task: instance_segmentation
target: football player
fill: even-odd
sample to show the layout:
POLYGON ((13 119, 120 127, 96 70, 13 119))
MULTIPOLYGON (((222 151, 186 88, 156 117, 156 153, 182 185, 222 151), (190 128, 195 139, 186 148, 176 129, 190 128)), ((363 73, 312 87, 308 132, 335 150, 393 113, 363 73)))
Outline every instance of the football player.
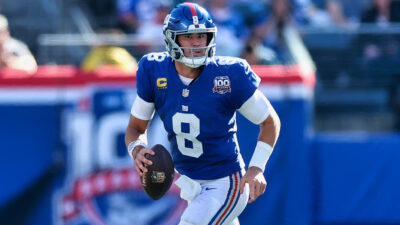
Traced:
POLYGON ((275 111, 265 96, 257 89, 261 79, 255 74, 245 60, 232 57, 214 57, 217 28, 207 11, 197 4, 188 2, 177 5, 165 18, 163 31, 167 52, 147 54, 140 60, 137 73, 137 96, 133 104, 125 138, 128 151, 133 158, 135 167, 139 174, 147 171, 145 164, 151 165, 153 163, 145 158, 145 154, 155 154, 147 146, 146 130, 154 112, 158 113, 168 134, 168 138, 172 147, 172 155, 176 169, 181 175, 176 183, 181 189, 181 197, 188 201, 188 205, 183 214, 179 225, 239 224, 237 217, 244 209, 248 202, 254 202, 266 190, 266 181, 263 174, 267 162, 272 152, 280 131, 280 121, 275 111), (236 136, 236 114, 237 110, 253 123, 260 125, 260 131, 257 144, 247 170, 241 156, 236 136))

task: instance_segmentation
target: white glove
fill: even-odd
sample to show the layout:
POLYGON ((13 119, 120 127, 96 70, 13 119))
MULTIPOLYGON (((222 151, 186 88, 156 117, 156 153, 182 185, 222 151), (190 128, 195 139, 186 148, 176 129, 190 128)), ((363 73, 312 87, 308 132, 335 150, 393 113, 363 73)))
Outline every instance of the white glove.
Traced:
POLYGON ((193 200, 201 191, 201 185, 197 182, 184 175, 181 175, 175 182, 176 185, 181 189, 180 196, 183 199, 189 202, 193 200))

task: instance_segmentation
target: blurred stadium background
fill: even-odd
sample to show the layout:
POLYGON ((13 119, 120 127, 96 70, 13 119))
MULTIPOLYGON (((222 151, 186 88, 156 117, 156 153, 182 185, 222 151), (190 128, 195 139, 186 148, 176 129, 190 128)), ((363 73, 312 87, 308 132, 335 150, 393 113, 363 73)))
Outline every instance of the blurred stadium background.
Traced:
MULTIPOLYGON (((400 224, 400 133, 400 0, 202 0, 197 2, 209 9, 218 27, 217 54, 246 58, 262 78, 261 88, 277 110, 282 120, 282 133, 265 174, 269 184, 266 194, 256 202, 249 205, 240 217, 242 225, 265 224, 365 225, 400 224)), ((0 20, 0 224, 110 224, 159 225, 176 224, 185 204, 180 198, 175 186, 164 199, 153 203, 144 193, 122 143, 131 104, 135 97, 135 73, 137 61, 147 52, 164 50, 162 31, 163 19, 172 6, 183 1, 160 0, 0 0, 0 12, 7 20, 0 20), (21 56, 19 52, 6 52, 4 31, 10 31, 11 37, 27 45, 37 66, 28 68, 29 60, 14 67, 8 62, 21 56)), ((250 158, 255 142, 256 128, 238 115, 239 141, 246 163, 250 158)), ((153 122, 150 143, 165 143, 165 134, 157 118, 153 122)))

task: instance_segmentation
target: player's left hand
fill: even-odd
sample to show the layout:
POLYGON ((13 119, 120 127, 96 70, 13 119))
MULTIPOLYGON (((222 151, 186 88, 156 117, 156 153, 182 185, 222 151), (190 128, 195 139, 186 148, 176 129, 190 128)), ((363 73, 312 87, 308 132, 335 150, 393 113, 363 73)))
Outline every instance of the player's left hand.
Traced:
POLYGON ((250 192, 250 196, 249 203, 254 202, 258 197, 264 193, 267 185, 267 183, 263 174, 263 172, 260 168, 252 166, 248 170, 242 178, 240 184, 240 192, 243 193, 245 185, 247 182, 249 184, 250 192))

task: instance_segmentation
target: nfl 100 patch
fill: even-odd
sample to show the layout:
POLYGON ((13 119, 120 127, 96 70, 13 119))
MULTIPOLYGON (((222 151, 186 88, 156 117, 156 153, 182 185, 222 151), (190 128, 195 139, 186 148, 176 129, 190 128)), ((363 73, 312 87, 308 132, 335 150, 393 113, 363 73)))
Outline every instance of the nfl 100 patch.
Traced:
POLYGON ((228 76, 217 76, 216 78, 215 76, 214 83, 213 91, 215 94, 215 92, 219 94, 224 94, 228 92, 231 92, 230 81, 228 76))

